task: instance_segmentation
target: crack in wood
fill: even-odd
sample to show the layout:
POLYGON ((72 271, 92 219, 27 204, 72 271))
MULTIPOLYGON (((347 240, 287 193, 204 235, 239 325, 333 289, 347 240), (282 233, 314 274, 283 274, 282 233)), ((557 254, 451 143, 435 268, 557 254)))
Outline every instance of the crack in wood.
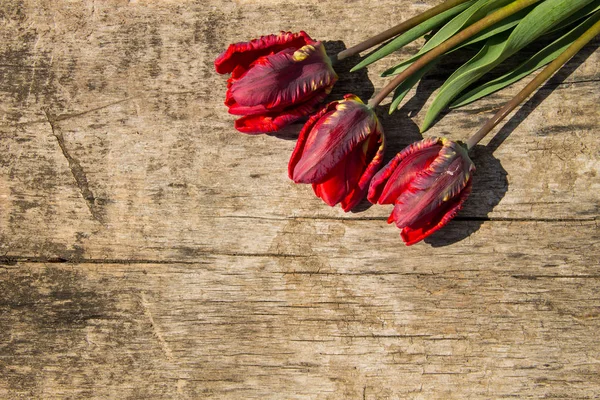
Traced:
POLYGON ((144 310, 144 313, 148 319, 151 326, 153 330, 154 335, 157 339, 161 348, 165 354, 166 358, 170 361, 173 361, 173 355, 171 350, 168 344, 164 338, 161 331, 155 322, 152 313, 150 309, 150 305, 144 293, 141 293, 140 296, 142 306, 144 310))
POLYGON ((497 217, 477 217, 465 216, 461 217, 459 216, 454 218, 455 221, 472 221, 495 222, 537 222, 558 223, 562 223, 566 222, 569 223, 592 222, 596 221, 599 218, 595 217, 579 218, 519 218, 497 217))
MULTIPOLYGON (((142 259, 106 259, 84 258, 77 258, 69 259, 61 257, 25 256, 9 256, 5 255, 0 257, 0 265, 4 265, 13 266, 19 263, 45 264, 144 264, 171 265, 175 264, 190 265, 207 264, 209 261, 201 260, 180 260, 172 259, 164 260, 142 259)), ((234 253, 215 252, 211 253, 204 253, 198 256, 207 258, 215 256, 236 257, 269 258, 307 258, 310 256, 289 254, 267 253, 234 253)))
MULTIPOLYGON (((96 107, 76 113, 66 114, 61 114, 54 116, 54 121, 57 122, 86 115, 87 114, 97 111, 122 103, 138 98, 136 97, 129 97, 124 99, 119 100, 100 106, 96 107)), ((48 113, 45 114, 48 116, 48 113)))
POLYGON ((573 274, 566 275, 554 274, 553 275, 547 274, 542 274, 536 275, 538 274, 524 275, 511 275, 511 277, 515 279, 526 280, 549 279, 599 279, 600 275, 594 274, 579 274, 581 275, 573 274))
MULTIPOLYGON (((132 100, 142 98, 155 98, 161 96, 176 96, 197 94, 199 92, 191 90, 189 91, 158 91, 155 93, 151 93, 144 96, 141 95, 128 97, 123 99, 113 101, 109 103, 78 112, 52 115, 45 111, 47 119, 40 119, 12 124, 0 123, 0 127, 22 127, 47 122, 49 114, 52 119, 52 123, 54 123, 66 120, 83 116, 98 111, 132 100)), ((4 65, 0 64, 0 68, 4 65)))
POLYGON ((51 128, 53 136, 56 138, 62 153, 68 162, 71 173, 75 180, 78 188, 81 194, 84 199, 92 217, 92 218, 98 222, 103 223, 102 218, 97 206, 95 197, 89 186, 89 182, 80 162, 74 157, 70 153, 67 148, 63 134, 56 129, 55 125, 58 120, 48 110, 44 110, 48 122, 51 128))
POLYGON ((589 83, 600 82, 600 79, 590 78, 592 79, 583 79, 579 80, 569 81, 562 82, 558 84, 559 86, 576 84, 585 83, 589 83))
MULTIPOLYGON (((283 221, 287 220, 300 221, 339 221, 344 222, 387 221, 388 216, 374 217, 369 217, 353 216, 345 217, 323 216, 312 216, 270 217, 246 215, 204 215, 199 217, 210 219, 229 219, 275 221, 283 221)), ((552 223, 563 222, 571 223, 593 222, 599 219, 595 216, 576 218, 530 218, 508 217, 467 216, 458 216, 453 219, 454 221, 473 222, 544 222, 552 223)))

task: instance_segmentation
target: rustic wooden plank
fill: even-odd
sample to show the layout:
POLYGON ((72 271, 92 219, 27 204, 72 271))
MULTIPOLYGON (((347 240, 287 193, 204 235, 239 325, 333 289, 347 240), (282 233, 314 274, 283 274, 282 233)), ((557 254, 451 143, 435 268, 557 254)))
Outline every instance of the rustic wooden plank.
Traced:
MULTIPOLYGON (((96 260, 92 263, 5 262, 0 281, 3 298, 0 314, 3 338, 0 350, 0 394, 4 397, 109 397, 160 398, 170 397, 253 398, 387 398, 546 397, 593 398, 600 384, 597 344, 598 312, 600 306, 597 261, 600 251, 596 224, 582 224, 571 239, 562 234, 562 223, 532 223, 518 228, 523 246, 514 247, 512 222, 495 222, 496 229, 481 228, 488 240, 472 244, 472 252, 458 251, 456 246, 424 252, 414 248, 403 253, 403 261, 398 260, 398 248, 384 237, 377 240, 345 240, 356 248, 334 252, 325 245, 301 255, 232 256, 207 254, 190 263, 125 262, 96 260)), ((290 232, 280 243, 296 245, 301 232, 290 232)), ((358 228, 347 238, 366 231, 358 228)))
MULTIPOLYGON (((566 248, 572 250, 570 243, 583 239, 578 232, 584 229, 591 234, 583 242, 571 245, 593 250, 597 244, 597 221, 561 221, 551 225, 549 221, 482 221, 462 220, 454 221, 442 231, 422 243, 411 248, 405 248, 399 237, 399 231, 392 225, 387 225, 384 219, 344 219, 300 218, 278 219, 226 217, 197 218, 201 225, 176 229, 163 222, 160 226, 160 231, 147 238, 144 230, 114 231, 114 237, 92 233, 88 238, 74 231, 76 244, 70 248, 59 239, 41 240, 31 237, 31 244, 15 241, 15 245, 4 253, 4 258, 22 260, 35 259, 44 260, 58 258, 74 261, 87 259, 148 260, 193 261, 206 255, 224 255, 290 257, 307 257, 319 252, 334 259, 339 255, 362 254, 361 261, 371 264, 379 260, 395 263, 399 259, 416 263, 429 263, 429 259, 439 257, 445 260, 460 254, 469 257, 480 256, 479 251, 499 251, 503 257, 523 253, 523 248, 538 248, 535 242, 539 236, 554 234, 558 230, 566 248), (506 236, 506 243, 498 247, 488 243, 494 235, 506 236), (521 237, 523 229, 530 229, 539 233, 521 237)), ((570 257, 566 251, 564 260, 558 262, 568 264, 574 259, 585 259, 591 265, 598 265, 598 258, 595 252, 575 252, 570 257)), ((542 258, 545 251, 543 247, 536 255, 542 258)), ((444 269, 445 262, 435 261, 444 269)), ((65 229, 62 234, 66 236, 71 232, 65 229)))

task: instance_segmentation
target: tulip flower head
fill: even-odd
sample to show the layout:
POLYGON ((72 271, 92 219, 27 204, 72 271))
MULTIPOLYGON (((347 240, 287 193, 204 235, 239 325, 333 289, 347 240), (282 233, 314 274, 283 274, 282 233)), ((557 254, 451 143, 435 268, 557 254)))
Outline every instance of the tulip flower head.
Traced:
POLYGON ((374 204, 395 204, 387 223, 395 222, 396 226, 401 229, 401 237, 406 244, 411 245, 420 241, 448 223, 462 207, 471 190, 473 173, 475 168, 466 151, 461 145, 444 138, 429 138, 412 144, 399 153, 374 176, 369 188, 368 199, 374 204))
POLYGON ((315 194, 331 207, 340 202, 344 211, 349 211, 364 198, 371 179, 383 161, 384 141, 383 129, 374 111, 360 100, 357 96, 349 94, 343 100, 331 102, 318 113, 311 117, 304 126, 300 134, 288 166, 289 177, 296 183, 312 183, 315 194))
POLYGON ((315 111, 317 104, 327 96, 338 78, 325 51, 323 44, 310 38, 304 31, 298 33, 282 32, 277 35, 269 35, 247 42, 231 44, 214 62, 216 71, 221 74, 230 73, 225 103, 231 114, 243 116, 234 122, 235 128, 242 132, 252 134, 273 132, 315 111))

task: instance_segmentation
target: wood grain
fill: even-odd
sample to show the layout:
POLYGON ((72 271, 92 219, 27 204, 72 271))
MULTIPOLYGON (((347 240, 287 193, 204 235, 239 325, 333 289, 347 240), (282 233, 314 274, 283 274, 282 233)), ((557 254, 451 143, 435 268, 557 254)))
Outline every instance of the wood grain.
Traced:
MULTIPOLYGON (((598 228, 600 178, 599 39, 591 43, 504 124, 496 135, 474 151, 476 170, 473 193, 456 220, 424 242, 408 248, 402 244, 396 228, 385 223, 391 208, 362 205, 353 214, 325 206, 306 185, 293 185, 286 176, 287 164, 300 124, 287 128, 279 135, 250 136, 237 133, 223 103, 226 78, 215 74, 211 63, 229 43, 283 30, 305 30, 325 43, 330 52, 352 45, 438 3, 432 0, 293 2, 288 0, 184 1, 65 1, 5 0, 0 9, 0 398, 223 398, 349 399, 596 398, 600 390, 600 355, 596 333, 600 327, 600 232, 598 228)), ((459 60, 451 60, 413 90, 400 111, 387 116, 387 101, 379 111, 388 141, 387 159, 415 139, 431 95, 459 60)), ((524 85, 520 84, 443 116, 426 135, 443 135, 463 141, 524 85)), ((359 73, 346 73, 356 58, 337 67, 341 77, 331 98, 352 92, 366 99, 386 82, 378 73, 417 49, 416 43, 359 73)))

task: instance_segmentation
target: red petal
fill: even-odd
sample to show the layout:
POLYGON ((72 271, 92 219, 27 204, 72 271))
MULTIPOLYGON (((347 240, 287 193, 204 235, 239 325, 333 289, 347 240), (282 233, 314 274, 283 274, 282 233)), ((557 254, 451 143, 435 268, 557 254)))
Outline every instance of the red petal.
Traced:
POLYGON ((431 215, 427 215, 422 218, 416 223, 410 226, 403 228, 401 232, 401 236, 407 247, 418 242, 430 235, 444 226, 462 209, 464 202, 470 194, 472 187, 472 179, 470 179, 465 187, 459 194, 443 204, 443 206, 432 211, 431 215))
POLYGON ((355 190, 362 174, 366 167, 365 153, 362 146, 356 146, 349 155, 341 161, 332 169, 324 182, 312 184, 316 195, 324 200, 328 205, 333 206, 340 202, 349 194, 355 190))
POLYGON ((298 162, 302 156, 304 149, 305 144, 309 134, 316 123, 326 114, 334 111, 336 106, 338 102, 334 101, 335 102, 331 102, 324 107, 317 113, 310 117, 303 127, 300 133, 294 149, 289 161, 288 166, 288 174, 289 178, 293 180, 293 172, 298 162))
POLYGON ((237 67, 247 70, 250 65, 260 57, 275 53, 288 48, 298 49, 308 44, 312 44, 315 42, 305 32, 301 31, 298 33, 285 32, 281 31, 278 35, 269 35, 246 42, 241 42, 229 45, 228 49, 219 55, 214 63, 216 71, 221 74, 230 73, 237 67))
POLYGON ((455 215, 470 192, 471 186, 471 176, 475 168, 465 149, 457 143, 443 139, 439 139, 443 146, 438 155, 425 170, 417 174, 397 199, 393 211, 388 220, 389 223, 394 222, 402 231, 402 238, 409 245, 421 240, 443 226, 455 215))
POLYGON ((393 159, 374 176, 370 184, 368 196, 369 201, 374 204, 393 204, 399 195, 405 190, 407 185, 413 180, 417 173, 427 168, 441 149, 442 145, 439 139, 434 137, 415 142, 396 155, 393 159))
POLYGON ((337 198, 337 194, 335 191, 336 189, 332 183, 331 186, 333 187, 327 187, 327 182, 321 184, 312 184, 313 189, 316 196, 321 199, 328 205, 332 207, 336 205, 339 201, 337 198))
POLYGON ((313 112, 318 104, 328 95, 328 91, 322 91, 316 94, 306 102, 275 113, 268 113, 260 115, 252 115, 241 117, 235 121, 235 128, 241 132, 251 134, 256 134, 273 132, 277 131, 286 126, 313 112))
POLYGON ((376 133, 370 136, 367 153, 366 160, 370 160, 361 177, 358 183, 355 187, 341 202, 342 209, 347 212, 352 209, 364 198, 372 178, 380 167, 383 161, 385 146, 385 139, 380 124, 378 124, 379 128, 376 133))
POLYGON ((443 205, 461 191, 466 185, 469 177, 465 175, 465 171, 459 170, 464 160, 459 156, 452 156, 439 162, 439 170, 432 168, 442 158, 444 158, 443 154, 447 147, 444 147, 437 158, 428 169, 415 177, 404 192, 396 199, 394 210, 393 212, 396 225, 401 229, 412 225, 443 205))
POLYGON ((437 156, 443 146, 439 145, 426 148, 419 152, 415 152, 408 155, 395 170, 388 180, 382 191, 378 201, 379 204, 393 204, 396 200, 406 189, 418 173, 426 169, 437 156))
POLYGON ((370 135, 377 130, 378 122, 374 112, 366 106, 356 97, 349 97, 337 103, 335 111, 322 116, 311 128, 303 144, 303 151, 292 172, 292 179, 297 183, 319 183, 326 179, 332 169, 370 135))
POLYGON ((240 78, 232 82, 228 90, 226 103, 229 107, 229 112, 233 114, 244 115, 258 114, 270 111, 278 111, 300 102, 304 102, 316 92, 332 87, 337 79, 337 75, 333 69, 322 45, 319 41, 314 45, 308 45, 298 50, 287 49, 275 54, 260 58, 250 66, 249 70, 240 78))

